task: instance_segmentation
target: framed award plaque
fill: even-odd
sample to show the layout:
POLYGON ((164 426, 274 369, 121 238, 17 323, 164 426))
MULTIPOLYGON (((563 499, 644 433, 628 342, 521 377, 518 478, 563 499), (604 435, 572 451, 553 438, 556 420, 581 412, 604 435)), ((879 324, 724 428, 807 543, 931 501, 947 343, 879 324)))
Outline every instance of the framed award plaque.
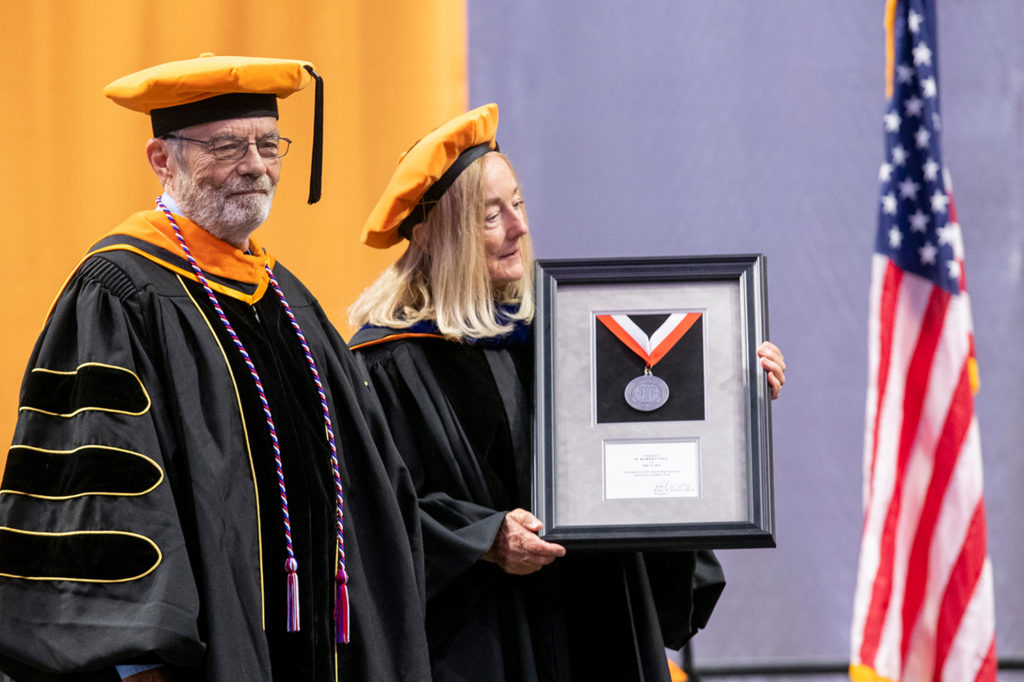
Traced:
POLYGON ((544 525, 541 538, 581 549, 682 549, 774 546, 770 387, 756 357, 757 346, 768 337, 765 260, 762 254, 618 259, 538 260, 537 265, 535 420, 532 509, 544 525))

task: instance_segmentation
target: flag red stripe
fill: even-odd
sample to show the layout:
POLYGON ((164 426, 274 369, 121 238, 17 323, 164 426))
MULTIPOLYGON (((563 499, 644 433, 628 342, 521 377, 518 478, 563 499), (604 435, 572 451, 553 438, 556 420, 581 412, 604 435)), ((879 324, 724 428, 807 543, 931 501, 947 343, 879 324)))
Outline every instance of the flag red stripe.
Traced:
MULTIPOLYGON (((879 292, 878 333, 879 350, 877 376, 877 402, 872 437, 872 449, 869 479, 869 490, 864 512, 864 525, 865 531, 876 492, 874 489, 876 460, 879 446, 878 441, 880 426, 883 416, 883 407, 890 366, 898 299, 904 272, 888 259, 879 292)), ((872 665, 879 644, 884 616, 877 617, 879 594, 881 586, 877 583, 877 569, 874 581, 870 606, 863 629, 863 635, 859 660, 865 664, 872 665)), ((888 595, 888 585, 884 591, 888 595)))
MULTIPOLYGON (((873 487, 878 446, 879 429, 882 418, 882 406, 888 379, 891 358, 894 322, 897 306, 897 302, 904 271, 896 266, 891 260, 887 260, 886 269, 881 287, 879 315, 879 365, 877 371, 877 402, 872 435, 872 449, 869 476, 869 499, 873 499, 873 487)), ((867 505, 865 511, 865 523, 867 518, 867 505)))
POLYGON ((907 579, 902 614, 901 660, 906 660, 912 631, 918 620, 928 578, 929 559, 938 517, 965 439, 973 418, 972 394, 967 359, 965 358, 941 434, 935 448, 932 472, 908 561, 907 579))
POLYGON ((983 570, 987 554, 987 534, 983 498, 979 498, 975 507, 961 551, 953 568, 943 596, 939 612, 936 637, 935 668, 936 674, 940 673, 950 652, 964 615, 965 609, 970 602, 983 570))
POLYGON ((942 337, 943 327, 950 300, 950 294, 936 286, 932 291, 927 306, 924 311, 918 340, 908 369, 904 394, 903 411, 903 421, 900 438, 897 475, 902 480, 918 431, 921 414, 928 387, 936 349, 942 337))
POLYGON ((919 335, 908 367, 905 385, 899 450, 893 491, 883 525, 880 546, 880 561, 874 580, 865 625, 865 632, 860 654, 862 662, 869 663, 875 659, 892 595, 896 538, 901 508, 905 472, 919 424, 935 352, 942 335, 943 322, 950 298, 948 293, 935 286, 923 314, 919 335))

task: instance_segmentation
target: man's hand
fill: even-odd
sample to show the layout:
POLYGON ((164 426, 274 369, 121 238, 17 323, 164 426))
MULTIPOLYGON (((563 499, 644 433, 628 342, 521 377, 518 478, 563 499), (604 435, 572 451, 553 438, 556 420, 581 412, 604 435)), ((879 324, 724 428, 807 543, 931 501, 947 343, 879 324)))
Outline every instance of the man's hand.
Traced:
POLYGON ((771 387, 772 395, 772 399, 778 398, 785 381, 785 373, 786 365, 781 351, 773 344, 769 342, 763 342, 757 350, 757 355, 761 366, 767 373, 768 380, 771 387))
POLYGON ((515 575, 526 575, 534 572, 565 554, 566 550, 563 546, 541 540, 537 535, 543 523, 528 511, 518 508, 507 513, 490 550, 482 556, 482 559, 496 563, 507 573, 515 575))

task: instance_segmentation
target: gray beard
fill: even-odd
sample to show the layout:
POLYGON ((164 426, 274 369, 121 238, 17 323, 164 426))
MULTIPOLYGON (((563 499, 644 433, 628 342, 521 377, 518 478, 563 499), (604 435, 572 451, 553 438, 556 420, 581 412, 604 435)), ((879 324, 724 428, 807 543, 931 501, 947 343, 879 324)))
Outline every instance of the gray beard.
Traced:
POLYGON ((247 244, 249 236, 268 218, 276 188, 266 175, 254 180, 243 176, 230 181, 218 188, 200 186, 188 173, 179 175, 179 182, 172 193, 183 215, 217 238, 237 246, 247 244), (252 195, 241 197, 227 197, 231 193, 248 189, 261 189, 266 191, 266 195, 252 195))

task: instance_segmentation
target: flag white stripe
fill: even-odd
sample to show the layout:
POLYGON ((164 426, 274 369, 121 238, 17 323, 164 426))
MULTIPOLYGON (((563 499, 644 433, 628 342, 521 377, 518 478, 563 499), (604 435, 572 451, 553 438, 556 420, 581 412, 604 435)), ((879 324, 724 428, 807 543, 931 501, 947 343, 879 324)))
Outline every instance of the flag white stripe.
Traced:
POLYGON ((986 558, 980 578, 965 612, 951 651, 942 670, 942 680, 961 680, 974 681, 995 634, 993 573, 990 559, 986 558))
POLYGON ((876 253, 872 256, 871 269, 871 286, 869 298, 868 340, 868 377, 865 428, 863 441, 865 449, 862 465, 862 508, 866 510, 870 501, 869 494, 871 487, 871 450, 874 440, 873 436, 878 404, 878 377, 881 352, 879 338, 881 328, 880 315, 882 294, 881 289, 890 263, 889 259, 876 253))
MULTIPOLYGON (((875 471, 871 470, 875 431, 875 419, 868 419, 865 425, 864 452, 864 525, 860 551, 860 569, 855 593, 851 649, 853 662, 859 660, 874 581, 880 562, 880 549, 878 542, 884 517, 880 512, 880 505, 877 499, 890 499, 894 482, 894 463, 883 457, 875 464, 875 471)), ((875 363, 868 381, 869 388, 867 410, 868 414, 875 415, 879 385, 878 364, 881 357, 880 336, 883 328, 881 324, 881 301, 883 297, 883 287, 890 260, 876 253, 873 257, 872 280, 870 299, 874 314, 870 320, 872 329, 869 338, 869 354, 875 363)), ((902 393, 892 385, 905 374, 891 364, 885 398, 889 400, 894 392, 902 393)), ((878 440, 883 441, 885 431, 879 423, 878 440)), ((887 412, 883 405, 881 415, 892 415, 891 410, 887 412)), ((890 348, 906 348, 892 343, 890 348)), ((884 452, 880 445, 876 451, 884 452)))
POLYGON ((904 678, 909 680, 932 679, 936 641, 936 631, 941 603, 951 573, 960 554, 950 548, 963 548, 974 510, 982 494, 981 472, 977 455, 980 451, 979 435, 976 418, 969 429, 941 508, 932 539, 925 596, 920 615, 912 634, 904 678))
MULTIPOLYGON (((937 517, 931 540, 924 596, 918 618, 914 624, 907 660, 904 664, 904 679, 930 679, 933 671, 936 640, 935 630, 943 593, 959 553, 949 549, 963 547, 975 507, 982 496, 982 483, 980 477, 980 449, 976 418, 972 420, 962 445, 937 517)), ((963 330, 967 301, 960 297, 953 297, 947 312, 944 331, 930 374, 930 383, 920 437, 931 434, 930 443, 920 443, 929 460, 948 415, 952 397, 970 351, 969 338, 963 330)), ((933 468, 929 462, 928 471, 915 471, 912 476, 930 480, 933 468)), ((910 482, 915 479, 908 476, 908 487, 913 487, 910 482)), ((909 507, 907 513, 915 513, 909 507)))
MULTIPOLYGON (((854 611, 853 658, 858 661, 875 579, 879 568, 881 547, 885 519, 895 490, 897 458, 885 454, 898 452, 903 420, 903 404, 906 376, 920 331, 920 324, 933 287, 930 283, 908 274, 903 274, 895 308, 887 384, 884 392, 878 431, 878 443, 874 474, 870 484, 873 491, 866 502, 866 515, 854 611)), ((876 254, 875 259, 882 261, 876 269, 872 295, 874 299, 880 299, 888 259, 876 254)), ((872 455, 872 436, 874 425, 868 423, 865 441, 865 467, 869 467, 872 455)), ((879 337, 877 332, 869 339, 874 354, 880 358, 879 337)), ((877 393, 877 371, 868 380, 877 393)), ((869 406, 869 411, 878 403, 874 400, 869 406)), ((892 617, 891 607, 886 622, 892 617)))

